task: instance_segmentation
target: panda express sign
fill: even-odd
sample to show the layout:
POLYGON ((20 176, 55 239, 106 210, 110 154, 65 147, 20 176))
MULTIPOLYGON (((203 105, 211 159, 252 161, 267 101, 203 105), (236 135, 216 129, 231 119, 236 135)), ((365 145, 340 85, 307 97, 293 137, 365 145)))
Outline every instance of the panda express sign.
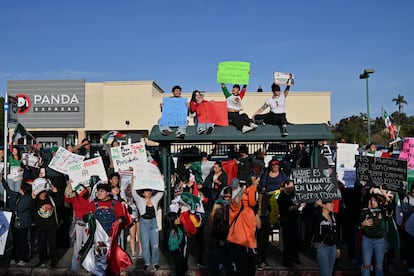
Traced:
POLYGON ((17 97, 18 103, 18 119, 25 127, 34 128, 56 128, 79 127, 83 128, 85 123, 85 80, 52 80, 50 81, 8 81, 8 94, 17 97))

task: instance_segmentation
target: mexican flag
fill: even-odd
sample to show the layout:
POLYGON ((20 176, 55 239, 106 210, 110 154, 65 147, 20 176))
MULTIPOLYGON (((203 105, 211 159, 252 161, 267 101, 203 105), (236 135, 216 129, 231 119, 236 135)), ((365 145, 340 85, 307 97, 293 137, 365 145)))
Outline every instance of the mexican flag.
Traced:
POLYGON ((394 141, 397 137, 397 131, 391 120, 391 117, 386 113, 388 112, 384 112, 384 113, 383 117, 385 122, 385 126, 387 127, 389 131, 390 139, 394 141))
POLYGON ((126 134, 123 134, 117 131, 113 130, 108 132, 103 136, 103 143, 105 144, 109 144, 113 142, 116 138, 122 138, 126 137, 126 134))
POLYGON ((35 140, 33 136, 28 132, 22 124, 18 123, 15 128, 14 131, 12 138, 12 141, 15 142, 22 138, 27 137, 25 136, 29 136, 31 137, 35 140))

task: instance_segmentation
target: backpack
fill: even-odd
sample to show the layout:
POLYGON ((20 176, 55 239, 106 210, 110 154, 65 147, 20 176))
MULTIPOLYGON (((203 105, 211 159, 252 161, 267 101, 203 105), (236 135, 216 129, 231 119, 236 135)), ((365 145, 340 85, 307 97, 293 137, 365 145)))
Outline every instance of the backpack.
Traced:
POLYGON ((98 201, 95 201, 96 212, 95 213, 96 220, 100 223, 107 234, 109 235, 112 228, 112 224, 115 220, 115 214, 114 210, 115 200, 112 200, 112 203, 110 208, 100 207, 98 205, 98 201))

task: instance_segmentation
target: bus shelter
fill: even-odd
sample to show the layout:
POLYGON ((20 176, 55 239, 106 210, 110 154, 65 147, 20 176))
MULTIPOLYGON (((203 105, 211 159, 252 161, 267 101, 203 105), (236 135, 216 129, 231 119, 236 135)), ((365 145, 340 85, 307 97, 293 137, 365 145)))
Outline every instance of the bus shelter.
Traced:
MULTIPOLYGON (((195 126, 188 126, 187 133, 184 139, 176 138, 175 134, 166 136, 161 134, 157 125, 153 126, 148 139, 159 143, 160 158, 161 164, 161 173, 165 176, 171 176, 172 159, 178 155, 184 149, 196 146, 207 152, 212 150, 218 143, 221 145, 234 145, 247 144, 252 150, 260 149, 264 150, 267 154, 280 155, 284 154, 297 144, 304 144, 310 152, 310 163, 312 168, 319 168, 319 144, 323 141, 332 140, 334 137, 327 124, 296 124, 288 126, 289 136, 282 137, 279 126, 268 125, 260 126, 253 131, 243 134, 233 126, 223 127, 216 127, 213 133, 209 135, 197 135, 195 126)), ((168 205, 171 201, 171 177, 165 177, 165 194, 163 203, 163 214, 165 215, 168 205)), ((213 154, 223 157, 223 153, 217 152, 213 154)))

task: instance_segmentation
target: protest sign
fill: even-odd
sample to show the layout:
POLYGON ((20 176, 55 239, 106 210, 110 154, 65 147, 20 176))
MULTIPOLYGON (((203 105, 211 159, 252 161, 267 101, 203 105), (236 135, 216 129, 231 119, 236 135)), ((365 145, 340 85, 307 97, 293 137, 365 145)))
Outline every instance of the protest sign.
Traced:
POLYGON ((89 181, 91 176, 96 175, 104 182, 107 182, 107 177, 103 162, 101 157, 95 157, 97 158, 90 159, 73 164, 68 167, 69 176, 72 181, 71 185, 74 190, 77 185, 82 184, 85 186, 89 186, 89 181))
POLYGON ((151 163, 143 163, 135 164, 134 171, 134 190, 150 189, 160 191, 164 191, 164 180, 157 166, 151 163))
POLYGON ((403 143, 402 149, 399 155, 398 159, 401 160, 407 161, 407 168, 411 170, 414 169, 414 138, 404 138, 403 143))
POLYGON ((281 72, 275 72, 273 73, 274 79, 274 83, 280 85, 289 85, 293 86, 294 84, 294 77, 293 73, 281 72))
POLYGON ((359 154, 358 150, 359 146, 358 144, 339 143, 337 144, 336 159, 336 169, 339 181, 345 185, 345 187, 350 188, 354 187, 356 179, 355 159, 355 155, 359 154))
POLYGON ((338 143, 337 144, 336 164, 336 168, 354 168, 355 166, 355 155, 359 154, 358 150, 359 146, 358 144, 338 143))
POLYGON ((13 166, 11 167, 10 168, 10 174, 6 177, 13 179, 13 181, 17 182, 18 181, 22 181, 23 179, 23 169, 19 167, 15 167, 13 166))
POLYGON ((42 192, 42 191, 46 191, 50 190, 51 181, 49 179, 45 178, 37 178, 33 181, 32 186, 32 193, 36 195, 42 192))
POLYGON ((0 255, 4 255, 7 240, 11 222, 12 212, 6 211, 0 211, 0 255))
POLYGON ((25 153, 22 156, 22 160, 23 164, 24 164, 30 167, 39 168, 41 162, 41 158, 38 157, 33 154, 25 153))
POLYGON ((212 101, 208 102, 203 102, 197 109, 197 118, 199 123, 214 123, 215 125, 222 126, 228 126, 228 120, 227 103, 224 101, 212 101))
POLYGON ((85 157, 77 154, 75 154, 67 150, 62 147, 59 147, 55 155, 50 162, 48 166, 50 168, 54 170, 64 174, 68 174, 68 167, 72 165, 80 162, 84 160, 85 157))
POLYGON ((320 169, 322 168, 299 168, 297 169, 292 169, 291 173, 291 177, 294 181, 295 193, 295 198, 298 203, 303 203, 314 202, 319 199, 323 201, 328 200, 340 199, 341 195, 337 188, 337 183, 335 170, 332 168, 320 169))
POLYGON ((163 98, 162 115, 159 124, 163 126, 172 126, 170 127, 179 126, 183 126, 187 124, 188 107, 187 106, 187 98, 182 98, 175 97, 171 98, 163 98))
POLYGON ((129 171, 119 171, 120 177, 119 183, 120 185, 121 191, 127 190, 126 189, 130 183, 133 183, 133 171, 127 170, 129 171))
POLYGON ((221 62, 218 64, 217 77, 217 83, 225 83, 238 84, 242 85, 244 84, 249 85, 250 69, 250 62, 227 61, 228 62, 221 62))
POLYGON ((357 180, 366 183, 371 184, 375 186, 381 186, 387 190, 405 192, 407 187, 407 161, 400 160, 389 158, 381 158, 369 156, 355 155, 357 175, 357 180))
POLYGON ((111 148, 111 155, 114 167, 114 171, 118 172, 119 170, 125 171, 130 169, 130 167, 134 167, 134 163, 147 163, 147 156, 144 142, 138 142, 140 143, 135 143, 111 148))

